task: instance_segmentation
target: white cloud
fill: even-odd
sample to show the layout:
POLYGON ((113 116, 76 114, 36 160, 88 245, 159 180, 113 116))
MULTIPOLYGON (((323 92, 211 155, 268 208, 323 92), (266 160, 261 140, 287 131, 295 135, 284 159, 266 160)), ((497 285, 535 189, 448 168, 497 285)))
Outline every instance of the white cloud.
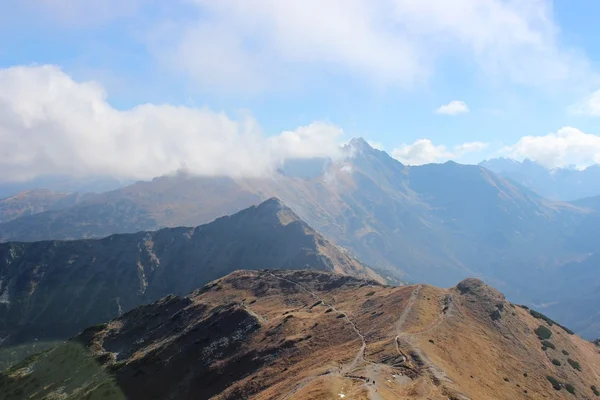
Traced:
POLYGON ((256 121, 249 115, 234 121, 223 113, 218 113, 208 109, 145 104, 126 110, 115 109, 106 100, 107 95, 101 86, 93 82, 76 82, 54 65, 0 69, 0 180, 24 180, 46 174, 85 175, 104 175, 142 179, 150 178, 182 168, 203 175, 255 176, 270 173, 284 158, 292 157, 341 156, 339 145, 343 131, 330 124, 318 122, 270 137, 263 135, 256 121))
POLYGON ((419 165, 447 160, 453 157, 453 154, 447 150, 446 146, 442 145, 436 146, 428 139, 421 139, 409 145, 407 143, 392 151, 392 156, 404 164, 415 165, 419 165))
POLYGON ((315 122, 306 126, 300 127, 293 131, 284 131, 280 135, 267 138, 267 148, 274 154, 278 160, 289 158, 298 158, 329 157, 341 154, 340 146, 338 140, 343 134, 342 129, 329 123, 315 122))
POLYGON ((287 87, 324 71, 358 77, 372 83, 397 86, 410 85, 427 79, 448 56, 458 56, 470 65, 476 65, 486 76, 501 77, 521 84, 543 86, 554 83, 569 83, 575 80, 583 80, 591 75, 590 63, 585 56, 559 44, 559 30, 553 18, 551 0, 419 0, 327 0, 288 0, 187 0, 197 11, 197 16, 187 12, 185 21, 177 21, 161 29, 149 42, 153 52, 165 63, 189 74, 203 87, 238 90, 260 90, 287 87))
POLYGON ((481 151, 487 148, 488 144, 480 142, 470 142, 455 146, 451 151, 444 145, 434 145, 430 139, 420 139, 411 144, 404 144, 392 151, 392 156, 404 164, 413 165, 421 165, 430 163, 443 162, 451 159, 458 160, 467 154, 481 151))
POLYGON ((564 167, 571 165, 582 167, 600 163, 600 136, 592 134, 585 133, 573 127, 563 127, 555 133, 551 133, 544 136, 526 136, 521 138, 517 143, 504 149, 504 152, 515 158, 529 158, 549 168, 564 167))
POLYGON ((484 150, 488 148, 490 144, 477 141, 473 142, 469 142, 454 147, 454 153, 460 157, 468 153, 479 152, 484 150))
POLYGON ((569 107, 569 111, 574 114, 586 115, 595 117, 600 116, 600 90, 598 90, 583 99, 578 103, 569 107))
POLYGON ((435 112, 439 114, 454 115, 464 113, 468 113, 469 109, 466 103, 458 100, 454 100, 449 103, 445 105, 440 106, 435 112))

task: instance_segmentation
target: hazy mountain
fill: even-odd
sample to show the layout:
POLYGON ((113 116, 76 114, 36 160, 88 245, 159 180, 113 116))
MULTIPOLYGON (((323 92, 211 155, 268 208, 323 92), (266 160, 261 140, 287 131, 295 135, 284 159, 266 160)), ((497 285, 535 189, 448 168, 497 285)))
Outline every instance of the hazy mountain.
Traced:
POLYGON ((77 178, 65 176, 46 176, 23 182, 0 182, 0 198, 15 196, 19 193, 39 189, 43 189, 54 192, 73 193, 73 192, 88 193, 98 193, 116 189, 132 183, 131 180, 118 179, 109 177, 85 177, 77 178))
POLYGON ((529 188, 549 199, 570 201, 592 196, 600 195, 600 165, 596 165, 580 170, 573 167, 567 168, 548 169, 537 163, 527 159, 522 162, 505 158, 498 158, 484 161, 479 165, 529 188))
MULTIPOLYGON (((353 139, 345 149, 347 158, 326 165, 326 172, 314 178, 302 178, 280 174, 260 179, 240 179, 197 177, 181 174, 138 183, 118 190, 98 195, 80 204, 62 210, 46 212, 0 224, 0 240, 33 240, 103 236, 113 232, 133 232, 166 226, 197 225, 275 196, 281 199, 309 224, 337 244, 350 250, 365 263, 386 271, 385 274, 413 282, 424 282, 447 287, 469 276, 477 276, 498 287, 515 301, 539 304, 555 304, 570 298, 572 293, 586 293, 594 289, 593 282, 600 281, 600 270, 590 269, 591 278, 576 287, 567 284, 563 277, 573 265, 591 263, 595 254, 600 254, 600 224, 595 224, 596 213, 589 207, 546 200, 531 190, 503 178, 481 166, 463 165, 451 162, 413 167, 403 165, 384 152, 372 148, 363 139, 353 139)), ((565 318, 563 314, 551 314, 558 318, 565 318)))
POLYGON ((136 306, 156 300, 170 293, 184 295, 210 281, 238 269, 276 268, 293 269, 308 268, 382 280, 375 272, 329 243, 277 199, 271 199, 259 205, 195 228, 173 228, 152 232, 116 235, 97 240, 53 241, 26 243, 15 242, 0 244, 0 345, 7 347, 39 340, 65 339, 89 325, 109 320, 136 306))
POLYGON ((90 194, 70 193, 55 192, 45 189, 36 189, 28 191, 22 192, 12 196, 0 199, 0 223, 6 222, 23 216, 27 216, 51 210, 58 210, 70 207, 80 203, 94 195, 90 194))
POLYGON ((600 195, 598 196, 591 197, 579 199, 575 201, 571 202, 574 204, 581 207, 588 208, 592 209, 596 211, 600 211, 600 195))
POLYGON ((307 159, 286 159, 279 168, 278 172, 288 177, 305 178, 309 179, 321 176, 332 162, 326 158, 309 158, 307 159))
POLYGON ((137 308, 107 323, 90 327, 65 344, 31 358, 0 375, 0 394, 22 398, 153 399, 387 399, 588 399, 597 397, 600 356, 597 346, 581 339, 541 315, 507 302, 502 294, 477 279, 469 279, 448 290, 425 285, 388 287, 369 281, 312 271, 239 271, 212 283, 186 297, 169 296, 150 305, 137 308))
POLYGON ((143 230, 155 230, 163 227, 194 226, 209 222, 220 216, 234 213, 269 198, 243 190, 230 178, 190 178, 182 173, 178 175, 161 177, 147 182, 139 182, 123 188, 95 195, 72 207, 49 211, 13 220, 0 225, 0 240, 16 240, 29 241, 55 239, 74 239, 106 236, 115 233, 131 233, 143 230))

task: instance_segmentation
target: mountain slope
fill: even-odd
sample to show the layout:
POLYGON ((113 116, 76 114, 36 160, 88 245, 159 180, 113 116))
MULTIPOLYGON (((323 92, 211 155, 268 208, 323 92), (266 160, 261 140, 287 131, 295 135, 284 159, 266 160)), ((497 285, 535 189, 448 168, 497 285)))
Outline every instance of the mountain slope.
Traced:
POLYGON ((123 188, 91 196, 86 201, 70 207, 43 212, 35 215, 27 216, 0 224, 0 241, 30 241, 103 237, 116 233, 132 233, 144 230, 156 230, 164 227, 193 226, 207 223, 223 215, 231 214, 267 199, 243 190, 230 178, 207 178, 195 177, 191 179, 183 174, 156 178, 148 182, 139 182, 123 188))
POLYGON ((170 294, 184 295, 207 282, 222 276, 236 269, 279 268, 289 269, 310 268, 382 280, 378 275, 328 242, 277 199, 270 199, 261 204, 196 228, 177 228, 123 235, 115 235, 99 240, 53 241, 26 243, 15 242, 0 244, 0 338, 3 347, 40 340, 61 339, 67 338, 87 326, 113 318, 132 308, 170 294))
POLYGON ((405 166, 384 152, 372 148, 363 139, 354 139, 346 146, 344 159, 328 163, 315 159, 325 172, 315 177, 316 168, 311 164, 305 175, 297 164, 293 172, 260 179, 236 179, 197 177, 182 174, 143 182, 102 195, 77 206, 58 211, 42 213, 0 224, 0 240, 36 240, 54 238, 96 237, 113 232, 133 232, 166 226, 193 225, 207 222, 226 212, 237 210, 274 196, 285 202, 304 220, 335 243, 348 249, 366 263, 402 280, 428 283, 446 287, 468 276, 476 276, 504 291, 510 298, 523 303, 550 304, 564 301, 574 293, 587 293, 594 289, 593 282, 600 280, 600 269, 575 288, 564 283, 562 278, 570 268, 600 252, 600 235, 594 235, 594 211, 588 207, 546 200, 527 188, 503 178, 480 166, 460 165, 452 162, 414 167, 405 166))
POLYGON ((41 213, 50 210, 56 210, 68 208, 84 201, 91 196, 90 194, 68 193, 60 193, 42 189, 21 192, 11 197, 0 199, 0 223, 7 222, 25 216, 41 213))
POLYGON ((600 385, 600 356, 598 347, 506 301, 500 293, 476 279, 469 279, 450 289, 440 289, 426 285, 388 287, 369 281, 312 271, 240 271, 218 280, 184 298, 170 296, 150 305, 137 308, 108 323, 89 328, 66 344, 36 356, 0 375, 0 393, 38 399, 59 395, 63 398, 164 399, 320 399, 342 398, 363 399, 510 399, 527 398, 576 399, 595 398, 594 390, 600 385))

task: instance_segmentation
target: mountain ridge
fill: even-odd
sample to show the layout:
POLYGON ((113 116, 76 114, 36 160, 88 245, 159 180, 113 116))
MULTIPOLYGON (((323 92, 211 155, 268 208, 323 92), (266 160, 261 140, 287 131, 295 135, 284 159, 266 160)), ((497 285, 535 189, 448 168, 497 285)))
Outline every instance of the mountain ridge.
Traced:
POLYGON ((384 281, 377 273, 329 242, 303 221, 278 199, 269 199, 259 205, 194 228, 166 228, 153 232, 140 232, 132 234, 115 234, 102 239, 89 239, 70 241, 48 241, 28 243, 14 242, 0 244, 0 347, 13 346, 34 341, 65 339, 87 326, 114 318, 123 312, 170 294, 185 295, 209 281, 220 277, 236 269, 279 268, 290 269, 311 268, 384 281))
MULTIPOLYGON (((304 177, 276 174, 267 178, 219 178, 197 177, 184 174, 158 178, 100 195, 82 205, 22 218, 0 225, 0 240, 37 240, 53 237, 68 239, 142 230, 154 230, 166 225, 196 225, 208 222, 219 216, 237 211, 274 196, 280 198, 311 226, 330 240, 390 277, 404 281, 423 282, 446 287, 468 276, 476 276, 497 287, 515 301, 531 304, 570 301, 570 292, 587 293, 593 291, 592 282, 600 276, 591 272, 588 280, 571 285, 563 278, 570 268, 580 263, 591 264, 600 250, 594 210, 577 204, 547 200, 529 188, 504 178, 480 166, 468 166, 452 162, 412 167, 404 165, 382 151, 372 148, 366 141, 357 139, 344 147, 345 156, 328 164, 324 173, 316 177, 304 177)), ((575 325, 570 313, 553 308, 547 311, 557 320, 575 325)))
POLYGON ((574 167, 567 167, 550 169, 532 160, 526 159, 522 162, 513 159, 497 158, 483 161, 479 165, 484 167, 506 178, 530 188, 544 197, 552 200, 573 201, 584 198, 600 195, 600 165, 596 164, 582 169, 578 169, 574 167))
POLYGON ((542 316, 508 302, 501 293, 477 279, 466 279, 448 290, 425 285, 389 287, 376 282, 315 271, 267 270, 256 271, 235 271, 184 297, 169 296, 150 304, 136 308, 107 323, 91 326, 65 344, 35 356, 0 374, 0 393, 18 393, 34 400, 59 393, 67 398, 158 399, 323 399, 327 398, 394 399, 494 399, 537 398, 576 399, 593 398, 600 370, 600 353, 597 346, 565 331, 542 316))

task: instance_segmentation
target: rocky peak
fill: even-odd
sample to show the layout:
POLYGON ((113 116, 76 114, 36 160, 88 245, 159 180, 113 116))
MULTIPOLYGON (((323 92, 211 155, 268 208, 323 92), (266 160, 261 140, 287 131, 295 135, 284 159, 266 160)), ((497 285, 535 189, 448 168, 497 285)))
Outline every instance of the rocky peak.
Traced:
POLYGON ((475 292, 486 285, 482 280, 475 278, 466 278, 457 285, 456 288, 462 293, 460 294, 473 293, 475 292))
POLYGON ((471 295, 477 297, 482 300, 495 301, 504 301, 505 299, 504 295, 495 289, 491 287, 486 284, 481 280, 476 278, 466 278, 457 285, 455 289, 458 289, 462 295, 471 295))
POLYGON ((223 217, 222 219, 231 221, 259 223, 262 222, 270 225, 274 223, 276 224, 287 225, 292 222, 299 222, 303 225, 306 225, 295 212, 286 205, 279 199, 275 197, 272 197, 255 206, 250 207, 231 216, 223 217))
POLYGON ((360 137, 354 137, 356 138, 352 138, 349 142, 348 145, 356 149, 363 150, 373 150, 373 147, 369 145, 369 144, 364 138, 360 137))
POLYGON ((260 213, 277 213, 283 211, 287 213, 294 212, 282 202, 278 197, 272 197, 260 203, 256 208, 256 211, 260 213))

